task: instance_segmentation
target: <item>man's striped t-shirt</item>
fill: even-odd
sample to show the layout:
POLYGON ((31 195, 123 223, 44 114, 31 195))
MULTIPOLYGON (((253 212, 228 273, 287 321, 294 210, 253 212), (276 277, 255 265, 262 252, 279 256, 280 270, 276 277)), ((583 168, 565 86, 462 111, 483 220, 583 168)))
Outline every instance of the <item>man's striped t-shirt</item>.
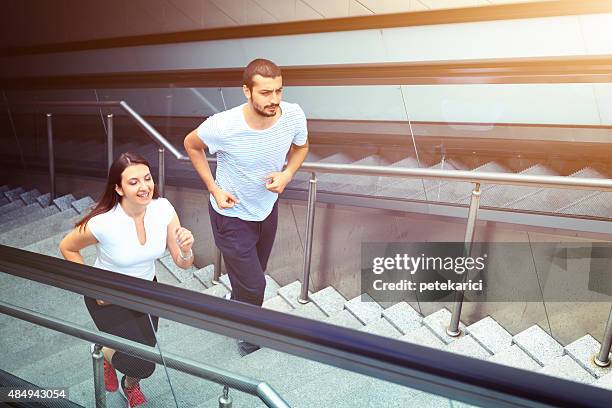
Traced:
POLYGON ((222 189, 234 195, 240 202, 229 209, 220 209, 211 194, 210 201, 214 209, 220 214, 248 221, 261 221, 269 215, 279 194, 267 190, 265 176, 272 172, 282 171, 291 143, 302 147, 307 141, 307 129, 305 115, 299 105, 280 101, 281 115, 272 127, 262 130, 251 129, 246 122, 243 112, 243 105, 215 114, 204 121, 197 129, 197 134, 208 147, 210 153, 217 155, 216 183, 222 189))

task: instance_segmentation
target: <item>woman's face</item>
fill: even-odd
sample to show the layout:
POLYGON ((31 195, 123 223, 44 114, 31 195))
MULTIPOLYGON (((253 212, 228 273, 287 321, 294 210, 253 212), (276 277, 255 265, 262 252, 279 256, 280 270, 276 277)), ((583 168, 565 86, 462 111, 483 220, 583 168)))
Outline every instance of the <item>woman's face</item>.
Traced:
POLYGON ((148 166, 141 164, 134 164, 128 167, 121 173, 121 186, 116 186, 115 189, 120 196, 122 196, 122 200, 125 200, 136 205, 146 205, 152 200, 154 189, 154 183, 148 166))

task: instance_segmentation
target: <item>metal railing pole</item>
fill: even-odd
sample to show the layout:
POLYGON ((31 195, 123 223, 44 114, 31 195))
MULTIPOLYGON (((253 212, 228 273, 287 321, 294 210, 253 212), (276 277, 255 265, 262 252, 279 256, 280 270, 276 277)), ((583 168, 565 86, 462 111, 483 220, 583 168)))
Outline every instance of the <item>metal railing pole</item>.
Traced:
POLYGON ((110 168, 113 162, 113 156, 114 158, 113 149, 114 142, 113 139, 113 114, 108 114, 107 117, 107 170, 110 171, 110 168))
POLYGON ((611 309, 604 333, 603 339, 600 350, 597 356, 593 360, 596 365, 601 367, 605 367, 609 366, 611 362, 609 356, 610 351, 612 346, 612 309, 611 309))
MULTIPOLYGON (((464 257, 469 257, 471 253, 474 232, 476 224, 481 194, 480 183, 475 183, 475 186, 472 192, 464 240, 464 257)), ((460 318, 464 295, 464 291, 456 291, 454 305, 449 326, 446 330, 446 332, 449 336, 456 337, 462 333, 459 327, 460 323, 460 318)), ((464 279, 466 279, 468 271, 464 272, 464 279)))
POLYGON ((232 404, 233 404, 231 396, 229 396, 229 388, 226 384, 223 389, 223 393, 222 394, 219 398, 219 403, 218 407, 221 408, 232 408, 232 404))
POLYGON ((102 346, 94 343, 92 352, 93 370, 94 388, 95 404, 96 408, 106 408, 106 392, 104 378, 104 356, 102 352, 102 346))
POLYGON ((217 284, 221 281, 219 281, 221 275, 222 261, 222 254, 219 248, 215 246, 215 255, 214 268, 212 282, 213 284, 217 284))
POLYGON ((164 157, 165 150, 164 148, 160 148, 158 149, 159 157, 159 172, 158 191, 160 196, 164 198, 165 184, 165 155, 164 157))
POLYGON ((52 113, 47 113, 46 116, 47 125, 48 147, 49 172, 50 182, 50 200, 52 201, 56 198, 55 169, 54 146, 53 140, 52 117, 52 113))
POLYGON ((309 302, 308 294, 309 278, 311 265, 312 245, 314 225, 315 206, 316 198, 317 181, 315 172, 311 172, 311 177, 309 181, 307 212, 306 239, 304 251, 303 274, 303 278, 301 288, 301 292, 297 302, 304 304, 309 302))

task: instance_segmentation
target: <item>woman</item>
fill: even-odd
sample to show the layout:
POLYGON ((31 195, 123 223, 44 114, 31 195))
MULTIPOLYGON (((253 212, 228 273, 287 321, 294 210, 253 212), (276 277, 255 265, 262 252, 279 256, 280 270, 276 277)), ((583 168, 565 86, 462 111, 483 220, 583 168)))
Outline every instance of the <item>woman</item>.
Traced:
MULTIPOLYGON (((155 280, 155 260, 161 256, 167 247, 178 267, 188 269, 193 263, 192 247, 194 240, 190 231, 181 227, 178 216, 169 201, 159 197, 151 175, 148 162, 140 156, 132 153, 123 153, 111 166, 103 196, 89 214, 76 224, 75 228, 60 242, 60 251, 66 260, 83 263, 80 250, 90 245, 97 245, 97 258, 93 266, 142 279, 155 280)), ((156 344, 154 331, 158 326, 158 317, 131 310, 117 305, 85 297, 86 307, 99 330, 152 346, 156 344)), ((104 378, 107 391, 115 392, 118 387, 126 399, 128 408, 144 403, 146 399, 139 386, 140 379, 149 377, 155 369, 155 364, 103 346, 104 362, 104 378), (124 374, 119 388, 115 367, 124 374)))

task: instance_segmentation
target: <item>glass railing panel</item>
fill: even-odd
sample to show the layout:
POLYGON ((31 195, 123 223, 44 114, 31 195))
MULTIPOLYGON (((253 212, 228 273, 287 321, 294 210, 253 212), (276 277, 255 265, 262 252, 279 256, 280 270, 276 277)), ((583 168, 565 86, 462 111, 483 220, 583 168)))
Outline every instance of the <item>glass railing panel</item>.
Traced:
MULTIPOLYGON (((87 407, 95 406, 93 343, 68 334, 11 316, 1 315, 0 342, 4 356, 0 362, 1 369, 43 388, 61 387, 67 390, 69 400, 87 407)), ((155 345, 155 339, 147 340, 153 334, 148 318, 141 314, 137 316, 116 305, 95 306, 92 298, 87 306, 83 296, 72 291, 1 273, 0 300, 8 305, 22 308, 52 318, 59 319, 66 324, 98 333, 109 333, 155 345), (128 323, 118 319, 121 313, 129 313, 131 319, 128 323), (95 324, 91 312, 96 315, 95 324)), ((168 379, 162 366, 137 358, 127 353, 105 348, 104 353, 116 369, 108 368, 109 373, 113 371, 118 382, 122 381, 123 376, 131 374, 132 378, 151 376, 152 380, 141 380, 143 393, 149 387, 172 396, 168 379)), ((125 399, 111 379, 108 384, 113 390, 103 391, 109 406, 125 405, 125 399)), ((175 406, 166 401, 164 407, 175 406)), ((103 379, 100 386, 105 387, 103 379)))
MULTIPOLYGON (((68 393, 68 399, 84 406, 92 406, 94 402, 92 360, 90 348, 91 344, 78 338, 13 317, 1 314, 0 339, 0 346, 3 356, 0 360, 0 369, 42 388, 65 388, 68 393)), ((0 301, 46 314, 94 330, 95 326, 88 316, 81 296, 61 289, 2 273, 0 277, 0 301)))

